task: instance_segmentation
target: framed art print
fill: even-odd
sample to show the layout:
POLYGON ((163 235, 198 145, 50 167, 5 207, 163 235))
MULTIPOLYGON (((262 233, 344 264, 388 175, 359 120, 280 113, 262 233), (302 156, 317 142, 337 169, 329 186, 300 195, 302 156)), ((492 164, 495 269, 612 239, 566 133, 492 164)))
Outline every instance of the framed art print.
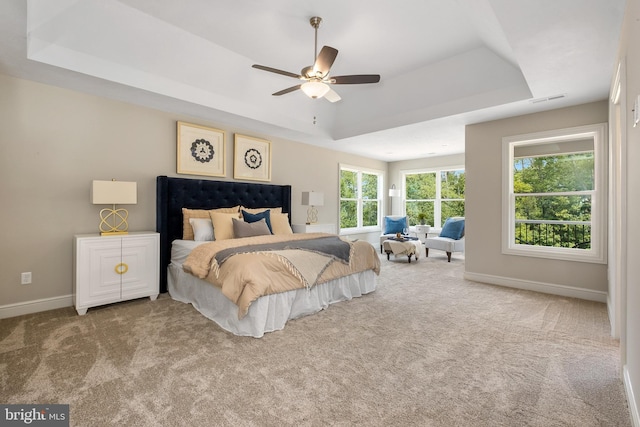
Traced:
POLYGON ((225 132, 220 130, 193 124, 181 122, 177 122, 177 173, 182 174, 202 175, 211 176, 222 177, 226 176, 226 163, 224 150, 225 148, 225 132))
POLYGON ((271 142, 266 140, 235 134, 234 137, 234 179, 239 179, 263 181, 271 181, 271 142))

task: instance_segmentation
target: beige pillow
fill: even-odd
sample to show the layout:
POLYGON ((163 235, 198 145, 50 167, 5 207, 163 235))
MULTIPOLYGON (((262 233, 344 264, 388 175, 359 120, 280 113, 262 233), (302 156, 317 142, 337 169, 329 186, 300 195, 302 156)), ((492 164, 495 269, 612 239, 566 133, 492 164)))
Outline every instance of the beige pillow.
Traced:
POLYGON ((214 240, 225 240, 234 238, 233 223, 232 219, 237 218, 237 213, 227 213, 217 212, 211 211, 210 216, 213 225, 214 235, 214 240))
POLYGON ((240 206, 240 211, 244 210, 245 211, 252 214, 257 214, 263 212, 267 210, 270 210, 270 214, 272 215, 277 213, 278 214, 282 213, 282 207, 278 207, 272 208, 268 207, 260 208, 247 208, 243 206, 240 206))
POLYGON ((239 220, 241 219, 232 218, 234 237, 237 238, 250 237, 264 235, 271 235, 271 233, 264 218, 258 221, 250 223, 239 220))
POLYGON ((183 220, 183 240, 194 240, 194 234, 193 229, 189 221, 190 218, 203 218, 210 219, 209 213, 213 211, 218 212, 235 213, 239 213, 240 205, 234 207, 228 208, 220 208, 208 210, 198 209, 194 209, 182 208, 183 220))
POLYGON ((273 234, 275 235, 294 234, 289 223, 288 216, 286 213, 280 213, 274 214, 273 211, 270 215, 270 220, 272 228, 273 234))

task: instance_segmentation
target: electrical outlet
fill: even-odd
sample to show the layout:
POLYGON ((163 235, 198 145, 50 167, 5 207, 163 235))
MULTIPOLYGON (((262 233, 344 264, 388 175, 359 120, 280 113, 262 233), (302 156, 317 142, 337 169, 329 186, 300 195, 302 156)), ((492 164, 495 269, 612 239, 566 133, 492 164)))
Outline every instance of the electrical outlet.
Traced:
POLYGON ((30 272, 25 272, 21 273, 21 283, 22 285, 31 284, 32 282, 32 273, 30 272))

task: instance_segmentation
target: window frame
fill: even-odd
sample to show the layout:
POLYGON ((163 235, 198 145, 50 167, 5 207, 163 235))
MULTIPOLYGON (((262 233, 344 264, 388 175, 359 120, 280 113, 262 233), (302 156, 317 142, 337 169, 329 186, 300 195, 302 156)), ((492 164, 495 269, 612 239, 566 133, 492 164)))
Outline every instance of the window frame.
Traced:
MULTIPOLYGON (((383 189, 385 172, 380 170, 344 164, 339 164, 338 177, 338 226, 339 234, 349 234, 364 233, 380 231, 383 214, 383 189), (363 226, 363 206, 364 200, 362 197, 362 175, 363 173, 377 176, 377 210, 378 214, 376 219, 378 224, 370 226, 363 226), (343 198, 341 192, 341 176, 343 170, 357 173, 357 189, 356 187, 357 196, 355 199, 351 198, 343 198), (343 200, 348 201, 356 201, 356 210, 357 222, 356 227, 341 228, 341 206, 343 200)), ((368 202, 374 199, 367 199, 368 202)))
POLYGON ((607 263, 607 252, 606 248, 607 236, 607 156, 606 145, 607 123, 598 124, 504 137, 502 143, 502 253, 506 255, 512 255, 594 263, 607 263), (515 147, 526 145, 535 145, 569 141, 588 138, 592 138, 594 145, 594 187, 592 191, 591 210, 591 249, 585 249, 527 245, 516 243, 515 236, 515 202, 516 196, 514 192, 514 153, 515 147))
POLYGON ((449 166, 445 166, 433 168, 426 168, 406 170, 401 170, 402 192, 402 211, 405 216, 406 214, 407 194, 406 175, 425 174, 435 173, 436 185, 436 194, 434 199, 410 199, 413 201, 420 201, 433 202, 434 206, 434 223, 430 226, 436 228, 441 228, 444 222, 442 215, 442 209, 441 205, 443 201, 464 201, 466 206, 466 198, 456 199, 442 199, 442 172, 446 172, 462 170, 465 174, 465 183, 466 181, 466 170, 464 165, 451 165, 449 166), (439 220, 439 225, 434 224, 438 222, 439 220))

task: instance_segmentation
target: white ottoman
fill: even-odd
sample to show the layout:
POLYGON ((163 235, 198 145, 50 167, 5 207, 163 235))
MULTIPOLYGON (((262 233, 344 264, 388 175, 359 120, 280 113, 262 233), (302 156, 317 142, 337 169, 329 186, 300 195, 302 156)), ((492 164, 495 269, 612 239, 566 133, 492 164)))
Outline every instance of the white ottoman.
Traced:
POLYGON ((412 255, 417 261, 424 247, 420 240, 402 240, 388 239, 383 242, 383 248, 387 256, 388 261, 392 253, 396 256, 402 255, 406 255, 410 264, 412 255))

